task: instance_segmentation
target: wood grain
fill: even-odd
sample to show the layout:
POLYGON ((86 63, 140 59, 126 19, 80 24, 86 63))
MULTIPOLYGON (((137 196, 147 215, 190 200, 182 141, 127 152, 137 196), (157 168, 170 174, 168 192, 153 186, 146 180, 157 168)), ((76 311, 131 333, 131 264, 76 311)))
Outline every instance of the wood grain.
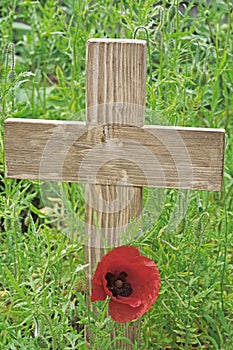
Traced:
MULTIPOLYGON (((138 40, 100 39, 92 39, 87 42, 86 83, 86 103, 88 134, 88 140, 94 143, 94 163, 100 165, 102 161, 99 157, 99 149, 110 157, 114 150, 106 150, 114 139, 113 125, 117 124, 121 126, 126 125, 141 127, 144 123, 145 90, 146 76, 146 42, 138 40)), ((122 237, 127 236, 130 240, 130 231, 134 231, 134 224, 140 219, 142 208, 142 187, 128 186, 119 186, 115 178, 115 182, 93 182, 98 185, 93 185, 90 181, 86 187, 86 232, 89 236, 88 245, 85 252, 87 261, 91 261, 88 278, 90 282, 97 263, 104 253, 103 247, 114 247, 123 244, 122 237)), ((139 320, 125 330, 125 336, 129 338, 135 343, 140 325, 139 320)), ((121 349, 129 349, 133 348, 127 343, 122 341, 114 345, 121 349)), ((118 333, 112 332, 112 338, 116 337, 118 333)), ((91 292, 91 282, 89 284, 89 292, 91 292)), ((116 176, 121 180, 121 174, 116 176)))
POLYGON ((77 122, 50 121, 23 119, 8 119, 5 123, 5 150, 6 172, 7 177, 12 178, 75 182, 100 185, 112 185, 148 187, 181 188, 201 190, 221 191, 224 160, 224 144, 225 134, 224 130, 218 129, 187 128, 177 127, 145 126, 141 128, 133 126, 108 125, 87 126, 83 123, 77 122))

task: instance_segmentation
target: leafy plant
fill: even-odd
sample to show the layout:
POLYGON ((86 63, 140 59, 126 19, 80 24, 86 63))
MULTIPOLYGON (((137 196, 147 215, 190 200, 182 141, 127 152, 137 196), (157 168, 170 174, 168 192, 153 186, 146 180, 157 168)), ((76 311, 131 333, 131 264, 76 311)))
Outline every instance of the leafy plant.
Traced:
MULTIPOLYGON (((194 191, 186 192, 163 189, 144 190, 144 230, 142 235, 135 234, 134 245, 139 246, 143 254, 156 261, 161 275, 161 291, 156 303, 149 312, 142 317, 140 338, 134 347, 138 349, 231 349, 233 341, 232 308, 233 293, 232 260, 232 218, 233 178, 232 152, 233 108, 233 87, 232 54, 233 50, 232 1, 152 1, 102 0, 97 2, 68 0, 16 1, 2 0, 0 6, 0 142, 0 348, 7 349, 88 349, 84 336, 84 325, 88 327, 95 336, 91 345, 93 349, 111 349, 124 338, 124 330, 106 315, 106 304, 96 303, 96 313, 88 309, 85 300, 85 262, 80 228, 74 229, 69 236, 64 226, 64 213, 57 198, 53 198, 54 210, 53 215, 49 214, 41 196, 41 184, 35 181, 12 180, 4 178, 4 120, 9 117, 79 120, 84 119, 85 97, 85 43, 90 37, 134 38, 147 40, 147 104, 146 123, 187 126, 225 128, 227 134, 225 158, 224 187, 221 193, 194 191), (172 224, 177 209, 183 218, 178 227, 172 224), (113 340, 110 335, 115 328, 118 332, 118 338, 113 340)), ((61 186, 63 197, 68 204, 71 214, 83 222, 84 208, 83 186, 69 183, 61 186)))

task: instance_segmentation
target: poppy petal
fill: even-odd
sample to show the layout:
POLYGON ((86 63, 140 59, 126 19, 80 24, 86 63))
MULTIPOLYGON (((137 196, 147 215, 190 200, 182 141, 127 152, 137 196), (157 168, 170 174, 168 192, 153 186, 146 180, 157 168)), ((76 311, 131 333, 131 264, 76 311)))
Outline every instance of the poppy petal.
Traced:
POLYGON ((92 290, 91 301, 93 302, 97 300, 105 300, 106 298, 106 293, 102 283, 101 282, 96 275, 95 275, 93 279, 92 286, 92 290))
POLYGON ((145 312, 144 308, 143 306, 137 307, 132 307, 126 304, 120 304, 111 299, 109 302, 109 312, 111 317, 117 322, 129 322, 138 318, 142 316, 145 312))
POLYGON ((130 246, 121 246, 109 251, 98 264, 93 280, 93 289, 91 299, 91 301, 101 300, 105 300, 107 295, 110 297, 109 306, 110 314, 115 321, 120 322, 128 322, 138 318, 148 311, 157 299, 160 288, 160 278, 159 271, 154 261, 144 256, 141 256, 137 248, 130 246), (131 287, 132 291, 130 295, 124 296, 118 293, 113 295, 112 289, 107 288, 108 282, 106 278, 107 273, 111 273, 116 276, 118 276, 123 272, 126 274, 127 282, 131 287))

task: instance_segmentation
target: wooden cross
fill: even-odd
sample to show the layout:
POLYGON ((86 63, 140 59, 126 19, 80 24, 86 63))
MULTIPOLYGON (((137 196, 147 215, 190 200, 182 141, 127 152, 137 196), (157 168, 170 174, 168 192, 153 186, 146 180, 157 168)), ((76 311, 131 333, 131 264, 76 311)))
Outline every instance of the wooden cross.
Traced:
MULTIPOLYGON (((91 280, 96 263, 102 258, 104 246, 116 246, 121 244, 121 234, 129 229, 132 220, 139 219, 142 211, 142 195, 143 187, 152 187, 220 191, 222 184, 224 156, 224 130, 214 129, 156 126, 144 126, 146 71, 146 42, 142 40, 100 39, 92 39, 87 42, 86 82, 86 123, 50 120, 16 119, 9 118, 5 123, 5 149, 6 177, 11 178, 29 179, 85 183, 86 210, 85 215, 85 232, 89 238, 85 251, 85 258, 89 265, 88 278, 89 294, 91 290, 91 280)), ((127 335, 135 341, 135 328, 131 328, 127 335)))

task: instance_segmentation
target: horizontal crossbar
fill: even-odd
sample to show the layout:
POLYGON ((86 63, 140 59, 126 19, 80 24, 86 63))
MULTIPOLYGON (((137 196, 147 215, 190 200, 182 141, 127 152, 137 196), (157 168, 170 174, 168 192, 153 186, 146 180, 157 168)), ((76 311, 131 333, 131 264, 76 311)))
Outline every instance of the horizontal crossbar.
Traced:
POLYGON ((225 131, 221 129, 212 129, 179 127, 147 126, 142 127, 114 125, 96 126, 87 127, 85 123, 77 122, 10 118, 5 121, 5 153, 6 177, 11 178, 88 183, 92 184, 173 188, 180 188, 216 191, 221 191, 224 161, 224 147, 225 131))

